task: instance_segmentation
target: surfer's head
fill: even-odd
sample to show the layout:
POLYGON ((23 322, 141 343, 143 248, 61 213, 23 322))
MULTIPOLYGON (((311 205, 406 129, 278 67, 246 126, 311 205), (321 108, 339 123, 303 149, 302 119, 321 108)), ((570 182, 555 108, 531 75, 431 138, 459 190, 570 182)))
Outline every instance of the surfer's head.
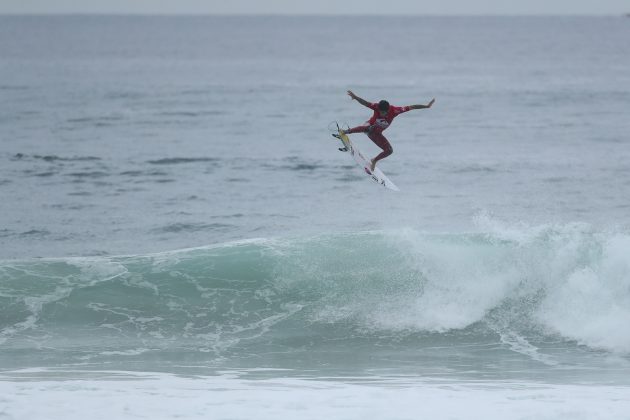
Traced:
POLYGON ((381 100, 378 104, 378 108, 381 113, 385 113, 388 112, 390 106, 389 102, 385 100, 381 100))

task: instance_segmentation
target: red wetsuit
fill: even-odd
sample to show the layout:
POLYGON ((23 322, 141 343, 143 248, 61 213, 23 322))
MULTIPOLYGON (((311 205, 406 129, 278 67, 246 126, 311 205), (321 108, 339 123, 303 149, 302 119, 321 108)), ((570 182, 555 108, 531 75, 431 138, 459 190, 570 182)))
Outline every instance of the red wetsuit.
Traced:
POLYGON ((374 110, 373 116, 363 125, 352 128, 346 131, 347 134, 363 132, 379 147, 384 151, 374 158, 375 162, 384 158, 392 154, 393 150, 392 146, 382 133, 386 129, 389 127, 395 117, 403 113, 411 110, 411 107, 407 106, 402 107, 390 106, 387 113, 383 118, 380 114, 377 103, 370 103, 369 107, 374 110))

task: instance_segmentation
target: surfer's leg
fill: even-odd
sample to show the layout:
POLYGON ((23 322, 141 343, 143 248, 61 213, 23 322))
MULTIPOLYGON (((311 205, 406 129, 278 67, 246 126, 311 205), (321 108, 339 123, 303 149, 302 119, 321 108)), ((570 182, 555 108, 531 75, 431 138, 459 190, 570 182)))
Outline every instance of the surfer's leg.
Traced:
POLYGON ((379 147, 384 150, 372 160, 372 164, 370 169, 373 171, 378 161, 385 158, 393 153, 393 149, 391 145, 387 139, 380 133, 376 132, 368 133, 368 137, 379 147))
POLYGON ((361 133, 365 133, 368 132, 370 126, 368 125, 361 125, 347 130, 343 130, 345 134, 361 133))

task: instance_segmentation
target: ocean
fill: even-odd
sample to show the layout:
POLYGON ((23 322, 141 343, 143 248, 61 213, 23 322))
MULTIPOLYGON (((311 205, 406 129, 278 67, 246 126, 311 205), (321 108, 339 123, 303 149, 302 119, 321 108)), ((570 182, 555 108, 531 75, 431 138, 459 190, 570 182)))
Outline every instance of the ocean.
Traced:
MULTIPOLYGON (((630 20, 624 17, 110 16, 0 16, 0 419, 322 419, 628 419, 630 413, 630 20), (372 182, 330 136, 332 127, 361 125, 372 113, 345 95, 349 89, 371 102, 386 99, 395 105, 425 104, 436 98, 433 108, 401 114, 385 133, 395 152, 378 166, 402 189, 395 193, 372 182)), ((351 138, 370 157, 380 151, 361 133, 351 138)))

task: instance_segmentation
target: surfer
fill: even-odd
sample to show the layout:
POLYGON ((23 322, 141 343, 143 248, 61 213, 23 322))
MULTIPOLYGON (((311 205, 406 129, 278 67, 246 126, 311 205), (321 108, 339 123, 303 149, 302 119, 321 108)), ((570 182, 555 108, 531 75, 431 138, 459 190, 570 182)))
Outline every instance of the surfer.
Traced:
POLYGON ((371 103, 357 96, 350 89, 347 92, 352 99, 373 110, 374 114, 365 124, 346 130, 342 130, 344 134, 361 133, 365 133, 378 147, 382 149, 382 152, 371 160, 371 164, 370 171, 374 171, 377 162, 393 153, 393 149, 387 138, 383 136, 382 132, 389 127, 395 117, 403 113, 411 110, 431 108, 435 101, 433 98, 427 105, 414 105, 398 107, 390 105, 385 99, 377 103, 371 103))

